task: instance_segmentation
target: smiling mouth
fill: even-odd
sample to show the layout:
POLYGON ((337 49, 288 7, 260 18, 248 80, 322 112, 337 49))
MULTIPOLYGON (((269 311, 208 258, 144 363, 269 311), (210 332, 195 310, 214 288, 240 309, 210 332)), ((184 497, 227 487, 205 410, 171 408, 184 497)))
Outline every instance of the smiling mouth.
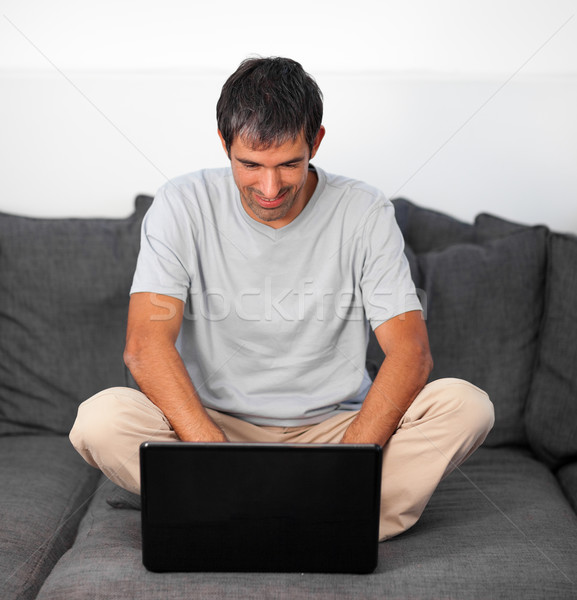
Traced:
POLYGON ((273 199, 269 199, 254 192, 253 191, 253 195, 255 199, 259 205, 265 208, 275 208, 279 206, 283 203, 287 196, 289 190, 285 190, 285 191, 273 199))
POLYGON ((264 201, 271 202, 273 202, 285 196, 288 190, 286 190, 274 198, 267 198, 255 192, 255 195, 260 199, 264 201))

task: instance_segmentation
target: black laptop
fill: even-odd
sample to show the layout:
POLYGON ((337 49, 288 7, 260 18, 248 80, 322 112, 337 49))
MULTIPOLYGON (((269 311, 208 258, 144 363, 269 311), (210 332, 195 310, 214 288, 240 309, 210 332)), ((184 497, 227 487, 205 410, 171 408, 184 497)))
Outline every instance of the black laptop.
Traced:
POLYGON ((381 474, 381 448, 375 445, 227 443, 149 443, 141 444, 142 542, 144 566, 151 571, 168 572, 217 571, 363 573, 373 572, 377 564, 381 474))

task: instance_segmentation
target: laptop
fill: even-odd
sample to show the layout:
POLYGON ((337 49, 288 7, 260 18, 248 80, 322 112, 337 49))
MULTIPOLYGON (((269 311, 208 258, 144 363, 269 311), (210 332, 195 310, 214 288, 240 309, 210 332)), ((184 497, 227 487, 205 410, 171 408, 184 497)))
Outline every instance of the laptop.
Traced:
POLYGON ((371 573, 377 565, 381 475, 381 448, 377 445, 147 442, 140 446, 143 564, 149 571, 161 572, 272 572, 371 573))

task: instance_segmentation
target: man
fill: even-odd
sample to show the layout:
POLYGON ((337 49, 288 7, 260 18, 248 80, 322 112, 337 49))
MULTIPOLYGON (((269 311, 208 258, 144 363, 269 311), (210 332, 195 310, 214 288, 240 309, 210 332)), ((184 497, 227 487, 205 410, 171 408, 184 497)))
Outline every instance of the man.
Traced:
POLYGON ((416 522, 439 481, 480 445, 493 424, 493 408, 484 391, 456 378, 426 383, 432 367, 426 328, 391 205, 379 191, 363 183, 326 173, 310 163, 323 141, 322 96, 315 82, 297 62, 282 58, 247 59, 225 83, 217 107, 218 133, 231 165, 230 169, 209 169, 180 177, 162 186, 144 220, 140 253, 131 291, 125 360, 141 391, 113 387, 82 403, 70 438, 82 456, 120 486, 139 493, 138 446, 145 440, 371 443, 383 445, 383 490, 380 529, 381 540, 396 535, 416 522), (386 357, 373 383, 364 368, 369 325, 373 328, 386 357))

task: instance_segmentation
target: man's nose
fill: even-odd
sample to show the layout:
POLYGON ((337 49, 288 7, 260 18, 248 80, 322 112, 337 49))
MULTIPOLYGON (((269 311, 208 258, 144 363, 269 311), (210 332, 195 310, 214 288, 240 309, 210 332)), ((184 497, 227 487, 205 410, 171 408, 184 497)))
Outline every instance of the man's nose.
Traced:
POLYGON ((281 179, 276 169, 265 169, 262 175, 262 178, 260 182, 260 190, 264 197, 270 200, 275 198, 279 195, 282 185, 281 179))

